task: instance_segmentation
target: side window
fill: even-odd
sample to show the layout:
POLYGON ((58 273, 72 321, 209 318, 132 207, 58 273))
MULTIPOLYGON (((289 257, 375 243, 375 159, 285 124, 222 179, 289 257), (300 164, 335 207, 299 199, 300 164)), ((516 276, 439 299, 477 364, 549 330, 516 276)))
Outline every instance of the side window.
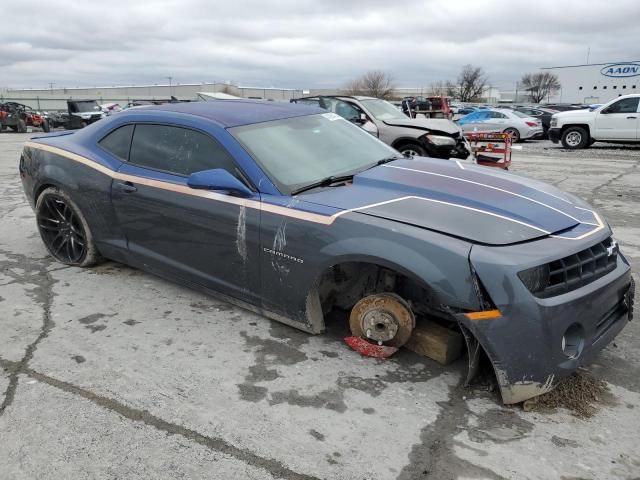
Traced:
POLYGON ((491 112, 489 111, 483 111, 478 113, 478 117, 477 120, 481 121, 488 120, 490 117, 491 119, 491 112))
POLYGON ((225 169, 238 178, 239 174, 232 158, 222 146, 216 141, 207 135, 193 130, 173 126, 138 124, 135 129, 129 159, 131 163, 144 167, 165 171, 176 174, 188 176, 192 173, 205 170, 219 168, 225 169))
POLYGON ((500 112, 498 112, 492 111, 491 113, 490 111, 491 117, 492 118, 497 118, 502 119, 507 118, 507 116, 500 112))
POLYGON ((335 104, 335 113, 348 120, 352 122, 358 122, 360 119, 360 110, 356 107, 346 102, 340 101, 335 104))
POLYGON ((131 139, 134 128, 134 125, 126 125, 116 129, 104 137, 98 142, 101 147, 113 155, 124 161, 128 159, 130 144, 131 146, 131 139))
POLYGON ((607 107, 606 112, 609 113, 636 113, 638 109, 640 98, 629 98, 623 99, 607 107))

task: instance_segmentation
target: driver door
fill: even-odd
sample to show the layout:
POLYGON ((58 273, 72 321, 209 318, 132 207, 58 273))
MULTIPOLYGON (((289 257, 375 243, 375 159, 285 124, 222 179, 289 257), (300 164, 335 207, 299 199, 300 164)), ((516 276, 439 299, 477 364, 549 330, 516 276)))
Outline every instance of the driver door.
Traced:
POLYGON ((640 116, 638 112, 639 109, 640 97, 632 97, 619 100, 602 109, 596 114, 595 125, 595 137, 599 140, 636 140, 638 137, 638 129, 640 116))
MULTIPOLYGON (((259 261, 259 231, 260 209, 243 206, 239 199, 223 193, 189 189, 187 185, 188 176, 192 173, 221 167, 244 181, 233 157, 212 137, 205 133, 187 128, 160 124, 135 124, 129 155, 122 154, 124 162, 118 171, 119 178, 114 179, 112 186, 112 203, 126 240, 131 260, 149 270, 210 288, 240 299, 255 301, 260 289, 259 276, 255 269, 259 261)), ((260 199, 257 191, 246 203, 259 204, 260 199)), ((116 130, 99 142, 103 144, 116 130)))

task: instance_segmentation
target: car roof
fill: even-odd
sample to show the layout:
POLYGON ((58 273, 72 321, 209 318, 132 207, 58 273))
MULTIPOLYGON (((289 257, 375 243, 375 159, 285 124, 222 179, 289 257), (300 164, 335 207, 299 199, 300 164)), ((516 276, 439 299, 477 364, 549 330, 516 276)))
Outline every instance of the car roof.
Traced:
MULTIPOLYGON (((275 102, 251 100, 218 100, 207 102, 166 103, 168 104, 139 107, 135 110, 182 113, 202 117, 213 121, 224 127, 232 127, 251 124, 321 113, 326 113, 326 111, 318 107, 280 102, 275 102)), ((126 114, 125 110, 117 115, 126 114)))

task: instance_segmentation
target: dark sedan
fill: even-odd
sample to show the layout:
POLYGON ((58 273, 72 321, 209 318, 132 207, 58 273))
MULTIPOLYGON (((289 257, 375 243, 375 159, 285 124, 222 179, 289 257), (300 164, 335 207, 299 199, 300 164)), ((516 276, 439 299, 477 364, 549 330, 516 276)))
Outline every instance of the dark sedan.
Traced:
POLYGON ((558 110, 548 108, 538 107, 515 107, 514 110, 540 120, 542 124, 544 132, 543 133, 545 137, 548 135, 548 131, 550 127, 551 118, 554 113, 558 113, 558 110))
POLYGON ((619 333, 631 317, 633 288, 628 260, 620 253, 604 218, 582 201, 550 186, 487 168, 428 158, 398 158, 398 152, 338 115, 310 106, 244 101, 227 101, 143 107, 129 110, 76 131, 35 138, 25 145, 19 166, 25 193, 36 213, 38 231, 51 255, 64 264, 88 267, 107 257, 221 297, 274 319, 312 333, 325 331, 325 315, 334 308, 349 310, 352 333, 378 345, 401 346, 409 339, 416 324, 428 319, 462 330, 468 343, 471 368, 483 354, 492 362, 504 403, 514 403, 550 390, 558 380, 588 362, 619 333))

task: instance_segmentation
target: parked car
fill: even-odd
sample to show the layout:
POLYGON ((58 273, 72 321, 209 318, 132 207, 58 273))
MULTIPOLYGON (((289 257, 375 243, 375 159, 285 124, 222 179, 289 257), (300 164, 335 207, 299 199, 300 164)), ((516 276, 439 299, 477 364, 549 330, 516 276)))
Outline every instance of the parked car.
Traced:
POLYGON ((607 222, 586 203, 553 187, 493 169, 427 158, 408 158, 336 114, 313 106, 230 100, 133 108, 77 131, 31 139, 23 151, 18 165, 26 197, 35 211, 38 229, 49 254, 63 264, 89 268, 103 257, 122 262, 209 293, 313 334, 325 331, 325 315, 335 308, 350 310, 351 334, 376 344, 400 347, 411 337, 414 327, 429 319, 464 332, 472 367, 485 354, 493 365, 504 403, 514 403, 549 391, 559 379, 588 363, 623 329, 632 315, 634 287, 628 260, 620 252, 607 222))
POLYGON ((549 129, 552 115, 559 111, 542 107, 529 107, 525 106, 523 107, 517 107, 513 110, 522 113, 526 115, 540 120, 544 131, 544 137, 546 137, 549 129))
POLYGON ((65 127, 69 122, 69 115, 68 111, 49 111, 48 114, 49 123, 51 128, 65 127))
POLYGON ((20 133, 26 133, 29 126, 42 129, 45 132, 49 132, 50 128, 49 121, 45 116, 26 105, 15 102, 0 103, 0 132, 8 128, 20 133))
POLYGON ((640 143, 640 94, 632 94, 621 96, 593 110, 568 111, 557 113, 552 116, 549 137, 555 143, 561 142, 564 147, 570 149, 585 148, 598 141, 621 143, 640 143))
POLYGON ((539 138, 543 136, 543 129, 541 121, 519 112, 506 109, 481 109, 457 120, 457 122, 462 128, 463 132, 502 132, 510 134, 514 143, 528 139, 539 138))
POLYGON ((67 100, 68 112, 67 123, 63 126, 68 129, 76 129, 83 128, 90 124, 97 122, 106 116, 99 105, 96 100, 67 100))
POLYGON ((474 112, 478 110, 476 107, 470 106, 464 106, 460 108, 459 107, 457 114, 460 115, 467 115, 474 112))
POLYGON ((588 105, 578 104, 562 104, 556 103, 558 104, 546 104, 545 107, 548 108, 559 111, 568 111, 588 109, 589 107, 588 105))
POLYGON ((317 96, 294 99, 290 102, 295 103, 318 106, 334 113, 357 125, 399 151, 405 155, 426 156, 447 159, 452 158, 467 159, 471 153, 468 144, 462 135, 460 127, 450 120, 438 118, 409 118, 389 102, 371 97, 357 96, 317 96))

